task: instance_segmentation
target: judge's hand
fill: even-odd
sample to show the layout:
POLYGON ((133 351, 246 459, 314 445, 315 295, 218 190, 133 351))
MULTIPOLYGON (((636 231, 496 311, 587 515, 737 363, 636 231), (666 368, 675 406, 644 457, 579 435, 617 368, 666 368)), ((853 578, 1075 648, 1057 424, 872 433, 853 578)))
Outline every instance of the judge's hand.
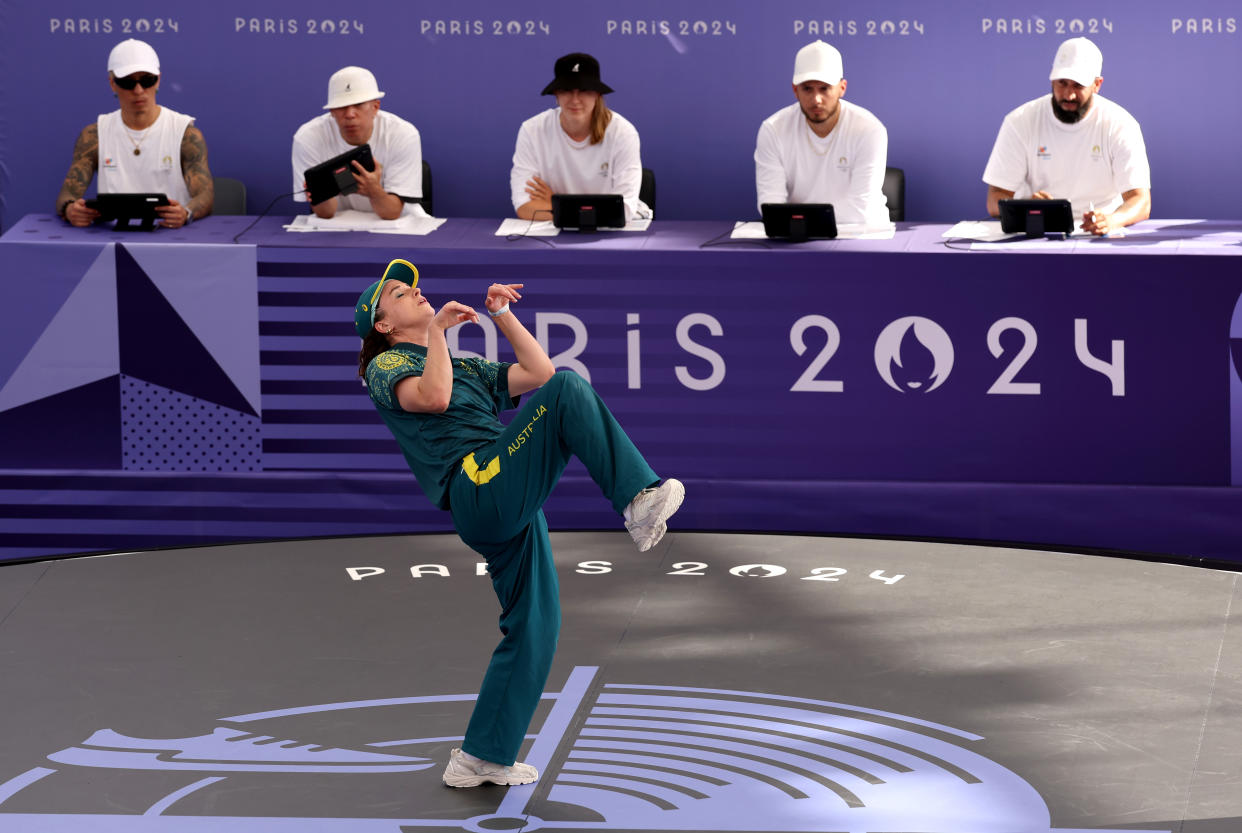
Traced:
POLYGON ((525 190, 531 197, 530 204, 535 211, 550 211, 553 191, 549 185, 537 176, 527 181, 525 190))
POLYGON ((532 196, 532 200, 550 203, 553 192, 550 186, 536 175, 532 179, 527 181, 525 191, 532 196))
POLYGON ((161 225, 170 228, 180 228, 186 224, 188 216, 188 209, 175 200, 170 199, 168 205, 155 207, 155 213, 159 216, 161 225))
POLYGON ((353 169, 351 173, 358 186, 358 193, 368 198, 383 196, 384 192, 382 185, 382 175, 383 167, 378 160, 374 160, 375 167, 374 171, 368 171, 356 158, 352 163, 353 169))
POLYGON ((87 227, 97 220, 101 216, 97 210, 87 207, 84 198, 80 198, 66 205, 64 213, 65 219, 72 225, 78 227, 87 227))
POLYGON ((1121 227, 1119 225, 1115 228, 1110 214, 1093 210, 1084 213, 1082 225, 1083 230, 1094 235, 1101 236, 1107 235, 1121 227))

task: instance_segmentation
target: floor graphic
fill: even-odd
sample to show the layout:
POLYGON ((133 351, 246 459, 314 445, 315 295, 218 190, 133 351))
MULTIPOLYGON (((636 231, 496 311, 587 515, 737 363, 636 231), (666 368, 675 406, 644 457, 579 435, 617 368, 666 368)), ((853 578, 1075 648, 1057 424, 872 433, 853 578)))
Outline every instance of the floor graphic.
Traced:
MULTIPOLYGON (((993 833, 1050 830, 1047 807, 1034 789, 1015 774, 964 747, 979 736, 917 719, 843 704, 751 692, 606 684, 593 702, 588 699, 598 668, 575 667, 562 691, 548 695, 554 704, 525 759, 545 773, 540 784, 506 789, 495 813, 471 818, 332 819, 207 817, 216 831, 287 831, 291 822, 362 831, 400 831, 409 827, 454 828, 475 831, 508 829, 714 831, 917 831, 993 833), (577 808, 578 818, 551 820, 537 816, 536 790, 563 808, 577 808), (573 732, 580 713, 586 720, 573 732)), ((443 767, 424 758, 321 746, 218 726, 210 734, 179 739, 143 740, 101 729, 80 745, 48 754, 48 760, 61 766, 227 774, 200 778, 160 798, 142 816, 141 830, 194 830, 177 808, 177 802, 203 789, 225 789, 221 782, 240 773, 319 773, 414 772, 443 767)), ((95 815, 15 814, 6 821, 0 801, 0 822, 30 832, 125 828, 133 820, 95 815)), ((223 719, 225 723, 247 724, 273 718, 398 704, 391 701, 329 704, 223 719)), ((0 798, 7 799, 56 770, 39 766, 0 786, 0 798)), ((415 746, 436 738, 371 743, 415 746)), ((441 697, 410 697, 408 703, 435 704, 441 697)))
POLYGON ((1064 833, 1163 830, 1172 833, 1227 833, 1242 814, 1235 736, 1226 715, 1237 694, 1239 575, 1110 559, 907 543, 762 536, 672 535, 657 561, 634 557, 625 535, 555 534, 566 619, 558 660, 521 757, 542 771, 537 784, 452 791, 439 781, 450 748, 459 744, 495 634, 494 600, 473 556, 450 536, 297 542, 137 554, 0 568, 0 650, 9 671, 0 678, 0 829, 6 833, 286 833, 410 833, 414 831, 727 831, 753 833, 1064 833))

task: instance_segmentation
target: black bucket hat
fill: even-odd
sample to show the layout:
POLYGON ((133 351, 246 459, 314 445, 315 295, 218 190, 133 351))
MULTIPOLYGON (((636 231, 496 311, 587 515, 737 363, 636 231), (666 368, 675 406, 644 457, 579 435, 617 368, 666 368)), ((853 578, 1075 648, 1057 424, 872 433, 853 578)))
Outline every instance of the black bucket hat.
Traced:
POLYGON ((554 80, 543 89, 541 95, 549 95, 558 91, 577 90, 595 91, 601 94, 607 94, 615 91, 600 80, 600 63, 591 55, 584 53, 572 53, 557 59, 554 66, 554 80))

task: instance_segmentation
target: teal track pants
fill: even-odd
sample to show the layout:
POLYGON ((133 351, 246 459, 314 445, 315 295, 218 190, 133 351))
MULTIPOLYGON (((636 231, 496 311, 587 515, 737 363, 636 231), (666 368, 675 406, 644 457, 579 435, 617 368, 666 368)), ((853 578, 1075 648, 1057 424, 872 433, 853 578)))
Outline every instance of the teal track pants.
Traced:
POLYGON ((572 455, 579 458, 619 515, 638 492, 659 480, 593 388, 577 374, 562 370, 529 398, 496 442, 468 456, 450 486, 450 505, 456 529, 463 541, 485 558, 501 610, 499 622, 502 638, 489 663, 462 746, 463 750, 485 760, 509 766, 516 759, 547 680, 559 635, 560 611, 558 584, 543 506, 572 455))

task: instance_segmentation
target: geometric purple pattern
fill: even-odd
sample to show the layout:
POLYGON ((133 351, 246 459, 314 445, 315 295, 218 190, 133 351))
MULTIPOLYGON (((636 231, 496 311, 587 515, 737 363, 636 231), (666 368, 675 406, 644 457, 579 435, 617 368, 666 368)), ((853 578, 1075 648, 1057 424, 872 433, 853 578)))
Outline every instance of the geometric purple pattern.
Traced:
POLYGON ((256 472, 262 470, 262 448, 261 425, 258 417, 122 374, 121 379, 122 469, 127 471, 204 472, 256 472))
MULTIPOLYGON (((123 244, 115 248, 116 266, 117 319, 121 372, 183 391, 195 396, 252 414, 253 409, 234 381, 123 244)), ((217 322, 216 326, 229 326, 223 322, 217 322)))

